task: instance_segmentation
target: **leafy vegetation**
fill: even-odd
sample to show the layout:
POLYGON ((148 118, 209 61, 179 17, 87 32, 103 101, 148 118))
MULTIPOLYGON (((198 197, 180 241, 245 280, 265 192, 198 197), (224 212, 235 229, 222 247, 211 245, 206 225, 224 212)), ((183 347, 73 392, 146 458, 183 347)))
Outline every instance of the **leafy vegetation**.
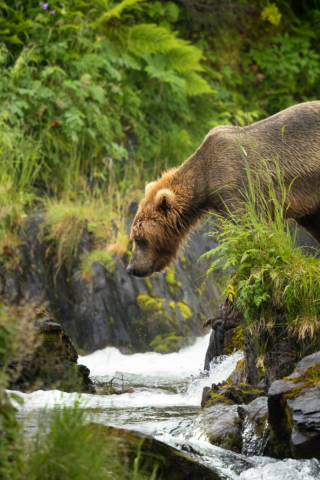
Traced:
MULTIPOLYGON (((166 167, 179 164, 194 151, 210 128, 220 124, 235 123, 242 125, 259 119, 299 102, 319 98, 320 50, 319 33, 320 15, 317 0, 267 2, 263 0, 224 1, 206 0, 157 1, 153 2, 138 0, 83 2, 79 0, 53 0, 46 2, 16 0, 12 2, 1 1, 0 34, 0 160, 1 164, 0 247, 15 248, 18 227, 27 212, 38 207, 48 209, 46 236, 55 243, 58 269, 66 261, 68 270, 78 249, 79 233, 85 221, 92 224, 92 213, 84 219, 84 203, 98 200, 109 210, 105 223, 109 232, 111 219, 125 215, 125 206, 139 198, 145 182, 155 178, 166 167), (75 206, 71 222, 62 235, 52 218, 56 216, 56 201, 65 210, 75 206)), ((127 238, 122 235, 121 245, 126 249, 127 238)), ((84 269, 88 275, 88 257, 84 269)))
POLYGON ((286 190, 278 164, 274 161, 277 175, 272 178, 269 169, 270 161, 261 162, 261 168, 268 180, 269 195, 265 198, 260 187, 258 177, 251 176, 248 169, 249 190, 244 196, 241 215, 237 212, 229 214, 228 218, 219 218, 220 231, 216 234, 220 242, 218 247, 205 254, 204 257, 213 260, 208 271, 222 270, 229 273, 223 295, 227 295, 231 289, 236 295, 238 308, 243 311, 248 327, 269 328, 273 326, 277 315, 283 314, 288 322, 289 332, 299 338, 313 337, 320 327, 319 313, 320 285, 319 271, 320 261, 318 257, 306 253, 296 245, 296 228, 290 229, 285 219, 285 214, 290 201, 290 190, 286 190))

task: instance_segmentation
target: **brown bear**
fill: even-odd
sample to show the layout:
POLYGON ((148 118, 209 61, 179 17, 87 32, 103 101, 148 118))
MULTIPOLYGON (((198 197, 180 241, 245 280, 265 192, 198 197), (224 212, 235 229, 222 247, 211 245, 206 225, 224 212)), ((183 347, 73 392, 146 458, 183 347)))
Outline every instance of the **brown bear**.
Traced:
MULTIPOLYGON (((138 277, 146 277, 155 272, 163 272, 175 257, 182 241, 202 216, 211 211, 224 215, 242 200, 241 192, 247 186, 247 164, 251 171, 260 172, 261 159, 277 159, 284 177, 284 182, 287 189, 292 183, 286 217, 294 219, 298 224, 303 227, 320 243, 320 101, 312 101, 291 107, 266 119, 245 127, 229 126, 220 126, 211 130, 195 153, 178 168, 169 170, 157 181, 147 185, 145 195, 141 202, 132 226, 131 234, 133 249, 127 272, 138 277)), ((267 190, 267 181, 262 174, 258 173, 262 191, 267 190)), ((270 161, 270 169, 275 171, 275 163, 270 161)))

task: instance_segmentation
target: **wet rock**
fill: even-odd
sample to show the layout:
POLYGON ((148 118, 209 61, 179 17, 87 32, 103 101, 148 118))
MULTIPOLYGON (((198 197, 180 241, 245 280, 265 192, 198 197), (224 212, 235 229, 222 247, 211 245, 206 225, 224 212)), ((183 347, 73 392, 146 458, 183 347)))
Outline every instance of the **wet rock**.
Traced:
POLYGON ((214 316, 207 319, 203 324, 203 328, 210 326, 213 328, 210 336, 209 344, 206 352, 204 366, 204 370, 209 371, 211 362, 213 359, 222 355, 227 355, 243 349, 244 339, 243 315, 230 300, 228 296, 218 304, 214 316))
POLYGON ((235 351, 239 351, 243 350, 244 344, 244 332, 245 330, 243 325, 242 325, 235 328, 228 330, 225 335, 224 342, 224 347, 223 354, 226 355, 231 354, 235 351))
POLYGON ((243 358, 243 359, 238 361, 236 367, 227 380, 228 384, 229 382, 233 385, 236 385, 240 383, 245 383, 245 359, 243 358))
POLYGON ((213 384, 210 390, 206 386, 203 394, 203 400, 207 399, 206 403, 200 406, 207 408, 211 405, 221 404, 220 403, 231 405, 238 404, 248 404, 253 401, 256 397, 266 396, 266 389, 254 387, 240 382, 240 384, 232 386, 225 385, 220 387, 213 384))
POLYGON ((210 387, 204 387, 203 390, 201 404, 202 409, 211 398, 211 391, 210 387))
POLYGON ((273 455, 279 458, 291 456, 298 459, 315 458, 320 459, 320 351, 314 354, 306 357, 299 362, 295 370, 289 377, 273 382, 268 393, 269 421, 271 432, 270 442, 273 455))
POLYGON ((221 476, 213 467, 209 467, 199 462, 199 457, 197 458, 190 453, 184 453, 160 441, 148 436, 144 436, 142 433, 111 427, 104 427, 100 425, 93 425, 92 427, 99 430, 99 433, 105 431, 106 435, 114 437, 124 457, 129 459, 132 464, 137 456, 139 450, 139 471, 143 471, 148 477, 152 475, 155 466, 157 465, 157 478, 176 480, 222 480, 221 476))
POLYGON ((268 452, 270 431, 267 419, 268 417, 268 400, 266 396, 257 398, 247 405, 242 405, 238 407, 238 413, 242 421, 242 437, 243 441, 241 454, 249 456, 256 455, 263 455, 268 452))
POLYGON ((202 410, 194 422, 192 427, 198 438, 204 437, 212 444, 238 453, 252 451, 255 440, 254 448, 259 452, 258 442, 263 443, 262 451, 265 451, 266 443, 265 439, 268 435, 268 431, 265 428, 267 413, 267 404, 266 391, 246 384, 240 384, 236 386, 219 386, 214 384, 210 387, 205 387, 203 391, 202 402, 202 410))
POLYGON ((245 358, 244 371, 245 382, 254 385, 269 387, 273 382, 291 374, 293 371, 299 355, 300 358, 311 354, 315 344, 308 339, 302 340, 289 335, 287 321, 285 317, 278 315, 274 326, 268 330, 258 331, 253 334, 246 328, 244 339, 244 356, 245 358), (257 344, 259 349, 266 352, 258 358, 257 353, 257 344))
POLYGON ((38 306, 35 311, 34 327, 36 331, 34 345, 34 351, 29 351, 20 359, 9 364, 7 372, 9 380, 9 389, 25 392, 30 392, 40 389, 45 390, 58 389, 69 392, 77 391, 94 393, 95 389, 89 377, 90 371, 88 368, 82 365, 77 365, 78 353, 69 335, 64 332, 60 324, 56 323, 46 310, 38 306))
POLYGON ((207 406, 202 410, 193 423, 193 427, 198 438, 204 438, 212 444, 241 454, 242 447, 241 420, 238 414, 238 405, 215 404, 207 406))

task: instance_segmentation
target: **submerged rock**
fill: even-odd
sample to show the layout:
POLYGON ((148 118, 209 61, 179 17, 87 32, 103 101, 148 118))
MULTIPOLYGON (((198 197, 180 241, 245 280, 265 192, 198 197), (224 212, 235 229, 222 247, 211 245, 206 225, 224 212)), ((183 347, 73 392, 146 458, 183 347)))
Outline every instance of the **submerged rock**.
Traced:
POLYGON ((295 370, 289 377, 273 382, 268 393, 269 421, 271 432, 270 442, 273 455, 279 458, 289 457, 291 456, 297 459, 303 459, 316 458, 320 461, 320 351, 314 354, 306 357, 298 363, 295 370))
POLYGON ((256 455, 265 455, 268 451, 270 431, 267 419, 268 417, 268 400, 266 396, 262 397, 258 397, 247 405, 242 405, 238 407, 238 413, 242 421, 242 438, 243 440, 241 453, 247 456, 256 455))
POLYGON ((242 447, 241 424, 241 420, 238 414, 238 405, 215 404, 204 407, 193 423, 193 427, 198 437, 205 439, 214 445, 239 453, 241 453, 242 447))
POLYGON ((266 391, 246 384, 241 384, 234 386, 218 386, 214 384, 210 387, 204 387, 202 402, 202 409, 200 413, 193 423, 193 428, 199 438, 204 437, 212 444, 238 453, 251 454, 265 453, 268 435, 268 429, 266 428, 267 410, 267 404, 266 391))

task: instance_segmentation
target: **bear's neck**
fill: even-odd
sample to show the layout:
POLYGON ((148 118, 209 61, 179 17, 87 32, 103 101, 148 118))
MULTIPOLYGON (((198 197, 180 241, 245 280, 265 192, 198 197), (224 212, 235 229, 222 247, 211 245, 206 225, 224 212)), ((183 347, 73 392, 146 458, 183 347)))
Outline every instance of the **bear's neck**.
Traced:
POLYGON ((210 180, 208 174, 208 170, 204 164, 203 160, 197 152, 173 172, 171 180, 171 187, 174 191, 178 191, 185 206, 182 215, 182 222, 186 225, 188 230, 193 226, 205 215, 212 211, 216 211, 215 199, 210 190, 210 180))

